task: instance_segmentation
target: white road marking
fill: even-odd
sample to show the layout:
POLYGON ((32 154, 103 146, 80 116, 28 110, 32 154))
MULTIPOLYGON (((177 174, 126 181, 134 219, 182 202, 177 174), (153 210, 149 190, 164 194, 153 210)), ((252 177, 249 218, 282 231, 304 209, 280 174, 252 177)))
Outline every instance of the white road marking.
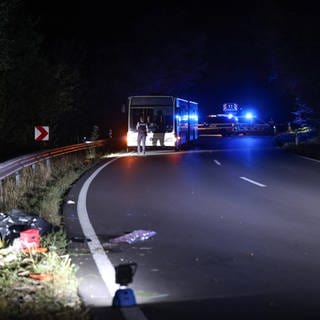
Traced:
MULTIPOLYGON (((97 169, 86 181, 83 185, 80 191, 78 200, 77 209, 79 221, 85 237, 91 239, 91 241, 87 243, 89 247, 91 253, 99 272, 112 298, 115 294, 119 287, 115 282, 115 271, 114 267, 105 252, 103 247, 98 238, 91 224, 88 214, 86 206, 87 191, 93 179, 97 176, 100 171, 113 162, 120 158, 114 158, 102 166, 97 169)), ((120 308, 122 314, 125 320, 147 320, 141 309, 136 306, 126 308, 124 307, 120 308)), ((112 304, 112 300, 109 304, 111 306, 112 304)))
POLYGON ((218 160, 214 160, 215 163, 219 166, 221 166, 221 164, 218 160))
POLYGON ((263 184, 258 182, 245 177, 240 177, 240 179, 242 179, 246 181, 256 185, 260 187, 265 187, 267 186, 263 184))
POLYGON ((320 160, 311 158, 309 157, 304 156, 300 156, 298 157, 302 158, 316 162, 320 163, 320 160))
POLYGON ((101 170, 119 158, 115 158, 99 168, 89 177, 83 185, 80 191, 77 206, 77 210, 80 224, 84 234, 85 238, 92 239, 88 244, 89 248, 101 276, 112 298, 119 287, 115 282, 115 271, 114 267, 109 259, 105 253, 104 249, 99 240, 91 224, 88 214, 86 206, 87 191, 91 183, 101 170))

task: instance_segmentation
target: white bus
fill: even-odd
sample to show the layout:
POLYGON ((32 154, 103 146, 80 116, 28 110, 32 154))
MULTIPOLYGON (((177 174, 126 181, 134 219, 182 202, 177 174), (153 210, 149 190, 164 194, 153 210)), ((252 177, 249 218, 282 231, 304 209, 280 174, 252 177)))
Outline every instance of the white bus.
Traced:
POLYGON ((128 119, 127 142, 127 149, 137 147, 137 134, 136 125, 141 115, 148 126, 148 132, 146 142, 146 147, 163 148, 170 148, 179 149, 183 146, 191 144, 198 139, 198 103, 172 96, 149 96, 130 96, 128 99, 128 119))

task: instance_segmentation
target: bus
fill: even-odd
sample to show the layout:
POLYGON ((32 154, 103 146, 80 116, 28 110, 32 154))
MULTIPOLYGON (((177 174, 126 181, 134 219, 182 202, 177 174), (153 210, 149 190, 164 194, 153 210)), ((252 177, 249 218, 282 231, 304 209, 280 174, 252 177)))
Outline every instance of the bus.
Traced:
POLYGON ((173 148, 177 150, 184 146, 194 143, 198 138, 198 103, 188 100, 172 96, 165 96, 161 95, 157 96, 146 95, 144 96, 132 96, 128 97, 128 119, 127 142, 127 149, 137 147, 137 134, 136 125, 141 116, 148 125, 148 132, 146 140, 146 147, 161 148, 173 148))

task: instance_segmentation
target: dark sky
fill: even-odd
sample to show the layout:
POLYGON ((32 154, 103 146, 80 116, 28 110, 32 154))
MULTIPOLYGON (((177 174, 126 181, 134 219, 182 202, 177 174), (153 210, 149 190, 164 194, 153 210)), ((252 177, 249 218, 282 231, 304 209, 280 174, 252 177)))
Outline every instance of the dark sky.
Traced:
POLYGON ((141 39, 147 43, 150 38, 159 40, 159 45, 167 38, 181 37, 182 32, 186 38, 190 34, 205 34, 207 41, 207 51, 205 55, 208 60, 208 68, 206 74, 192 87, 191 94, 192 98, 198 101, 205 112, 220 112, 223 102, 237 102, 241 105, 256 108, 265 117, 276 117, 275 113, 281 108, 281 101, 268 80, 270 72, 265 50, 260 46, 263 36, 260 32, 274 7, 284 13, 284 21, 287 14, 300 10, 294 2, 262 1, 227 1, 213 2, 209 5, 199 1, 193 1, 191 5, 185 2, 147 1, 126 1, 120 2, 67 0, 63 1, 41 0, 28 0, 31 10, 35 16, 39 16, 39 29, 46 34, 49 41, 62 40, 81 43, 83 50, 98 50, 102 48, 118 46, 123 42, 141 43, 141 39))

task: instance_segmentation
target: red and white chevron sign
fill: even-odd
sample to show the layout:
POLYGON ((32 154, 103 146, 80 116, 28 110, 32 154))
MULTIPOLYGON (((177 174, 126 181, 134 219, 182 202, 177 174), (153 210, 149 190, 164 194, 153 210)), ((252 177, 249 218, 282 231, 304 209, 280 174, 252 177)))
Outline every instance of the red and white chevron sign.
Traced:
POLYGON ((48 141, 49 139, 49 127, 47 126, 35 126, 35 140, 40 141, 48 141))

